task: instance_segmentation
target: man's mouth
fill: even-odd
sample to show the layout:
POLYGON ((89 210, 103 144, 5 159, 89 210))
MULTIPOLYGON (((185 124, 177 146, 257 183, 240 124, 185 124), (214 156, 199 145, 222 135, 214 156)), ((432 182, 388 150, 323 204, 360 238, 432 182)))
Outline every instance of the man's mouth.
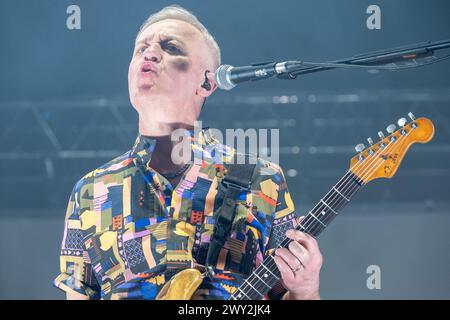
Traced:
POLYGON ((156 73, 156 69, 154 68, 153 64, 149 62, 146 62, 142 64, 141 68, 141 72, 146 73, 156 73))

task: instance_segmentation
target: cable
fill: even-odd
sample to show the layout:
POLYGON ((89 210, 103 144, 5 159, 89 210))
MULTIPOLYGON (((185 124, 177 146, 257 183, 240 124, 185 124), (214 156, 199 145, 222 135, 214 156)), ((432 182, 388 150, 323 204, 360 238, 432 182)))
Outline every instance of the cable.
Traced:
POLYGON ((405 64, 399 65, 395 62, 388 63, 377 65, 372 65, 348 62, 326 62, 322 63, 318 62, 296 61, 290 61, 290 64, 288 68, 289 71, 283 74, 276 76, 281 79, 295 79, 298 75, 312 72, 339 68, 354 69, 377 70, 394 71, 407 69, 425 66, 440 62, 445 60, 450 59, 450 54, 439 58, 433 55, 426 57, 413 58, 414 63, 405 64), (424 59, 428 59, 428 61, 424 61, 424 59), (318 70, 314 68, 319 68, 318 70))
POLYGON ((434 58, 433 60, 429 61, 422 62, 418 62, 414 64, 389 66, 389 64, 381 65, 369 65, 349 63, 321 63, 305 62, 301 62, 301 65, 311 67, 315 67, 338 68, 355 68, 375 70, 389 70, 391 71, 419 67, 433 64, 450 58, 450 55, 448 55, 438 58, 434 58))

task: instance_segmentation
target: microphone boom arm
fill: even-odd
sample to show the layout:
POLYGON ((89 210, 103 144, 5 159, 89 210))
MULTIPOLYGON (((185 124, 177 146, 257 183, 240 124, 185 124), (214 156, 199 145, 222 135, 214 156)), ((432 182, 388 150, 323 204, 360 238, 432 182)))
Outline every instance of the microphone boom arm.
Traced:
MULTIPOLYGON (((429 57, 434 55, 434 51, 444 49, 450 48, 450 39, 446 40, 432 42, 428 41, 406 46, 382 50, 356 55, 352 57, 336 60, 326 63, 315 63, 299 61, 292 61, 286 64, 286 71, 276 76, 281 79, 295 79, 298 75, 328 70, 338 68, 360 67, 375 70, 399 70, 406 67, 388 66, 396 62, 429 57)), ((441 61, 450 57, 450 55, 441 58, 437 58, 431 62, 406 66, 409 68, 420 66, 441 61)))

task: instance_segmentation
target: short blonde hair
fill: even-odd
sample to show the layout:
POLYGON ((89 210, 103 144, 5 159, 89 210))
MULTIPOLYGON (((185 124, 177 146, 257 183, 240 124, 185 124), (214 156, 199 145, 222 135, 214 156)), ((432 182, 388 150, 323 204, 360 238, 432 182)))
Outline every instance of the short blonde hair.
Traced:
POLYGON ((216 68, 220 65, 221 61, 221 54, 219 46, 213 36, 209 32, 206 28, 197 18, 193 13, 189 11, 178 5, 170 5, 151 15, 147 19, 141 26, 138 33, 136 38, 138 38, 141 32, 149 26, 157 22, 164 20, 170 19, 174 19, 184 21, 190 24, 200 31, 203 36, 205 40, 207 45, 210 49, 214 59, 213 60, 216 68))

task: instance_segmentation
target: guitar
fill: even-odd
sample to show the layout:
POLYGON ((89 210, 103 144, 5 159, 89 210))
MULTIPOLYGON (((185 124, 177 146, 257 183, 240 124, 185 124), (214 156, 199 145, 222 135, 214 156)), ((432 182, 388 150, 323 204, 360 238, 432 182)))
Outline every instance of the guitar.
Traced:
MULTIPOLYGON (((410 123, 405 117, 398 120, 399 129, 397 131, 395 125, 391 124, 386 129, 389 134, 386 138, 380 130, 378 134, 381 140, 374 144, 372 139, 368 139, 370 146, 366 148, 363 144, 356 145, 357 154, 351 159, 349 169, 343 176, 308 213, 295 228, 317 238, 321 233, 350 201, 354 194, 370 181, 380 178, 392 178, 396 172, 410 146, 414 143, 428 143, 434 136, 434 126, 428 118, 415 118, 413 114, 409 113, 410 123)), ((230 296, 229 300, 259 300, 280 280, 281 276, 274 260, 274 251, 263 260, 263 261, 230 296)), ((156 298, 162 300, 189 300, 202 282, 204 276, 199 270, 191 268, 183 270, 170 279, 161 290, 156 298)), ((278 247, 287 247, 292 240, 286 237, 278 247)))

